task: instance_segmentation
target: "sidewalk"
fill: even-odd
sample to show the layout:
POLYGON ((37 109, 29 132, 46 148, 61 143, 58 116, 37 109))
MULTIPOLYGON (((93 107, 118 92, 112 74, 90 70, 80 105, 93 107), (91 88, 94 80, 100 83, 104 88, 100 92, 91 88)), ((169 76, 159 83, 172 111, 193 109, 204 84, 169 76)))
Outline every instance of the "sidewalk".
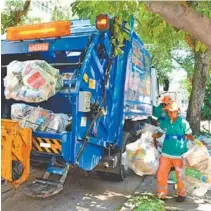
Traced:
MULTIPOLYGON (((170 199, 168 199, 165 203, 166 210, 173 211, 211 211, 211 190, 209 190, 205 196, 200 198, 196 197, 188 196, 185 202, 183 203, 179 203, 175 201, 175 190, 173 189, 173 185, 169 185, 169 195, 170 199)), ((150 193, 156 193, 156 178, 153 176, 146 176, 143 181, 142 183, 137 189, 131 197, 145 192, 150 193)), ((131 203, 127 201, 123 206, 120 211, 132 211, 134 207, 131 203)))

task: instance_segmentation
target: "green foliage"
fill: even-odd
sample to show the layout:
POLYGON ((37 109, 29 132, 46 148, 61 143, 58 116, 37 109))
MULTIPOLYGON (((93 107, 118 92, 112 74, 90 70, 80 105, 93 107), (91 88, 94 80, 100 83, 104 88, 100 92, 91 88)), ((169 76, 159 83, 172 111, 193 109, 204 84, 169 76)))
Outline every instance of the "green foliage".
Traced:
MULTIPOLYGON (((96 16, 100 14, 108 14, 113 16, 120 17, 126 21, 130 22, 132 15, 135 19, 135 30, 144 42, 150 45, 146 45, 152 56, 153 64, 158 71, 160 77, 165 79, 167 72, 171 71, 173 67, 171 59, 172 55, 171 54, 173 48, 176 48, 183 42, 184 34, 182 31, 177 31, 166 23, 159 15, 155 15, 150 12, 146 8, 145 4, 141 2, 131 1, 119 1, 105 2, 91 1, 87 2, 81 1, 77 1, 72 4, 72 8, 73 14, 77 14, 81 18, 86 18, 90 19, 94 23, 96 16)), ((117 48, 119 53, 121 51, 117 48)), ((122 39, 120 36, 120 40, 122 39)), ((122 44, 120 41, 120 45, 122 44)))
MULTIPOLYGON (((4 34, 6 29, 11 26, 15 26, 16 20, 16 16, 17 12, 23 10, 24 2, 25 1, 15 0, 7 0, 9 1, 5 1, 5 7, 2 11, 1 16, 1 34, 4 34)), ((30 18, 26 15, 22 15, 24 16, 21 16, 21 21, 17 24, 20 25, 26 24, 39 23, 41 20, 41 18, 30 18)))
POLYGON ((160 201, 156 196, 146 193, 148 194, 141 194, 137 196, 135 196, 128 201, 135 205, 134 211, 163 211, 165 210, 164 203, 161 199, 160 201))
POLYGON ((124 20, 120 17, 115 17, 113 20, 112 29, 112 33, 111 40, 114 50, 114 54, 115 56, 120 55, 123 53, 122 47, 124 46, 124 40, 130 40, 129 31, 130 27, 128 23, 123 28, 124 20))
POLYGON ((201 131, 198 133, 194 134, 194 138, 197 139, 201 136, 203 136, 207 138, 211 138, 211 134, 210 131, 201 131))
POLYGON ((51 21, 65 20, 69 20, 71 17, 71 10, 66 9, 66 8, 59 6, 55 6, 55 7, 52 14, 51 21))
POLYGON ((202 110, 202 119, 205 120, 211 120, 211 75, 208 80, 208 82, 205 93, 204 104, 202 110))
POLYGON ((73 15, 74 15, 78 14, 79 18, 85 19, 86 18, 90 19, 91 23, 94 24, 96 19, 96 16, 100 14, 108 14, 113 16, 114 18, 112 26, 112 36, 111 38, 114 49, 114 55, 120 55, 123 53, 122 48, 124 45, 124 40, 129 40, 130 38, 128 33, 128 29, 130 28, 129 24, 125 24, 125 29, 122 28, 124 22, 130 22, 132 18, 132 14, 128 13, 127 10, 129 6, 130 6, 135 9, 136 2, 127 2, 127 6, 124 2, 117 2, 119 1, 111 2, 95 2, 97 1, 84 2, 76 1, 76 2, 72 4, 72 9, 73 15))
POLYGON ((188 4, 197 12, 203 15, 209 17, 207 18, 211 18, 211 9, 210 11, 211 5, 211 1, 192 1, 194 2, 189 1, 188 4))
MULTIPOLYGON (((192 1, 194 2, 189 1, 188 3, 194 10, 195 11, 202 15, 207 16, 209 18, 211 18, 211 1, 192 1)), ((207 48, 204 44, 199 41, 196 41, 195 48, 194 50, 197 52, 204 52, 208 49, 207 48)))
MULTIPOLYGON (((192 50, 187 44, 185 38, 186 34, 182 30, 178 30, 168 24, 157 14, 152 14, 146 7, 144 2, 138 1, 111 1, 113 2, 105 1, 101 2, 92 0, 88 2, 84 1, 77 1, 72 4, 72 8, 73 14, 77 14, 81 18, 89 18, 94 23, 96 16, 100 14, 108 14, 113 16, 122 17, 123 19, 128 21, 131 17, 132 14, 135 19, 135 30, 141 38, 145 43, 152 56, 153 64, 158 71, 160 77, 165 78, 166 74, 173 69, 172 62, 172 51, 175 49, 182 48, 189 51, 192 50)), ((189 6, 190 6, 196 11, 206 16, 210 17, 211 10, 208 8, 211 8, 210 2, 188 2, 189 6)), ((193 44, 195 44, 195 51, 205 52, 208 49, 201 42, 197 41, 193 44)), ((183 66, 190 68, 186 61, 183 66)), ((189 68, 187 71, 190 72, 189 68)))
MULTIPOLYGON (((23 1, 15 0, 5 1, 5 7, 1 14, 1 33, 3 34, 8 27, 10 26, 14 26, 15 24, 16 16, 15 16, 17 11, 21 10, 23 7, 24 3, 23 1)), ((23 23, 25 18, 23 17, 22 16, 20 24, 23 23)))

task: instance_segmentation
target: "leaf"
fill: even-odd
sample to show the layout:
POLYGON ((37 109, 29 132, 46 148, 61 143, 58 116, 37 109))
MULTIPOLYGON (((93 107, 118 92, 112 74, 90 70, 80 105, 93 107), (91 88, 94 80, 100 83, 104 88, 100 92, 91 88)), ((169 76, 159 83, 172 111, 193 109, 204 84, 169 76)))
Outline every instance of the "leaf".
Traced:
POLYGON ((125 46, 124 44, 121 44, 117 46, 119 47, 117 48, 121 48, 125 46))
POLYGON ((130 30, 130 26, 127 22, 125 25, 126 30, 127 29, 130 30))
POLYGON ((200 48, 200 42, 198 41, 196 42, 195 51, 198 52, 199 52, 200 48))
POLYGON ((128 33, 123 33, 124 38, 128 41, 130 40, 130 37, 128 33))
POLYGON ((93 26, 95 24, 96 18, 97 17, 93 16, 90 18, 90 22, 93 26))

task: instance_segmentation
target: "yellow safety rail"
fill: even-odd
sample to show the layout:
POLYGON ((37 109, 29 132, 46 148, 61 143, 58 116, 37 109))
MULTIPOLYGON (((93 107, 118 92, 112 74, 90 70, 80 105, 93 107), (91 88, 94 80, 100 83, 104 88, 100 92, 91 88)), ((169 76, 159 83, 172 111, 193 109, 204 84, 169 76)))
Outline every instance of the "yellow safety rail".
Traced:
POLYGON ((10 182, 16 187, 20 186, 19 185, 27 180, 30 172, 30 154, 32 147, 32 130, 27 128, 21 128, 18 122, 16 121, 6 119, 2 119, 1 122, 1 177, 4 179, 10 182), (13 164, 18 164, 21 168, 18 169, 16 165, 13 164), (17 173, 17 168, 19 171, 18 176, 17 173), (16 176, 14 178, 14 176, 16 172, 16 176))

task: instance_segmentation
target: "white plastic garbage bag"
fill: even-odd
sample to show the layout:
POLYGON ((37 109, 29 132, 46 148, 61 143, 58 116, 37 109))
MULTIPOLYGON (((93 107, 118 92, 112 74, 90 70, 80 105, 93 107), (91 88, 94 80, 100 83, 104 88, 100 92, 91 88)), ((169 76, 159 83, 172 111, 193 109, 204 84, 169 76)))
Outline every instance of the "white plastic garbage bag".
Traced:
POLYGON ((183 156, 185 163, 186 166, 189 166, 195 169, 199 170, 203 170, 207 168, 209 161, 209 154, 207 148, 205 146, 201 146, 195 145, 195 146, 188 150, 183 156))
POLYGON ((7 67, 7 74, 4 79, 5 93, 6 100, 11 98, 17 100, 21 100, 27 102, 41 102, 46 100, 57 93, 62 87, 62 78, 59 74, 59 70, 54 68, 44 61, 40 60, 33 60, 29 61, 22 62, 18 61, 14 61, 10 63, 7 67))
POLYGON ((199 146, 193 143, 193 145, 183 156, 183 167, 180 173, 183 181, 186 187, 187 192, 195 196, 201 197, 204 196, 211 187, 211 158, 208 153, 206 146, 202 145, 203 146, 199 146))
POLYGON ((136 174, 140 176, 145 175, 151 175, 156 173, 159 165, 159 154, 157 150, 154 145, 153 140, 151 137, 153 133, 147 132, 142 134, 141 138, 139 139, 135 142, 127 145, 126 148, 129 168, 133 170, 136 174))
POLYGON ((144 127, 142 129, 142 133, 144 133, 149 132, 153 134, 153 133, 157 133, 158 131, 158 129, 159 127, 149 124, 145 123, 144 127))
POLYGON ((41 108, 42 107, 35 107, 24 104, 18 103, 12 105, 11 112, 11 118, 14 120, 18 120, 21 126, 25 128, 31 128, 35 131, 40 131, 54 133, 60 133, 64 131, 65 131, 67 124, 68 126, 69 120, 70 119, 67 114, 58 113, 56 114, 49 110, 41 108))
POLYGON ((26 104, 20 103, 16 103, 12 105, 11 108, 11 118, 14 120, 21 120, 31 113, 32 111, 33 109, 34 111, 34 107, 30 106, 26 104))

